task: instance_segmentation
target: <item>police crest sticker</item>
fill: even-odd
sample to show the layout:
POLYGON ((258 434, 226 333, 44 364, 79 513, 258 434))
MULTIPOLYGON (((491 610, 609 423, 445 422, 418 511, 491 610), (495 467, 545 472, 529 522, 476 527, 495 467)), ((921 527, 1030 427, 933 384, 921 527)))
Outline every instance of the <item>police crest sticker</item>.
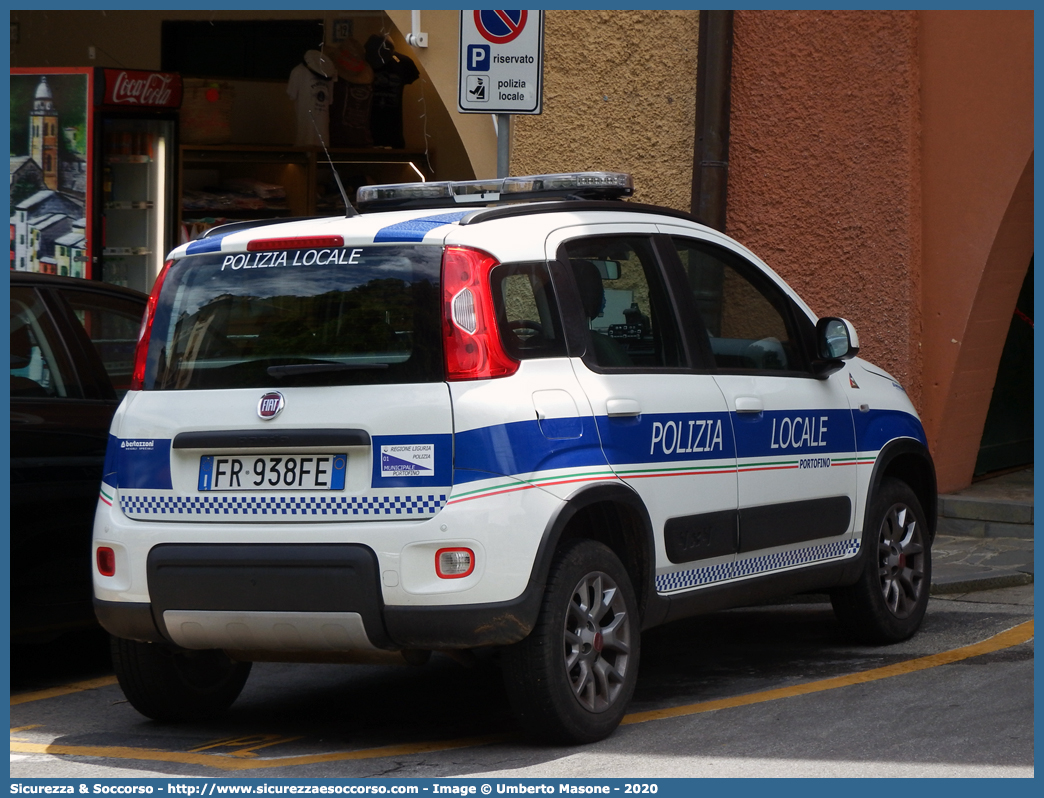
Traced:
POLYGON ((380 476, 385 478, 431 477, 435 472, 435 445, 430 443, 382 445, 380 449, 380 476))

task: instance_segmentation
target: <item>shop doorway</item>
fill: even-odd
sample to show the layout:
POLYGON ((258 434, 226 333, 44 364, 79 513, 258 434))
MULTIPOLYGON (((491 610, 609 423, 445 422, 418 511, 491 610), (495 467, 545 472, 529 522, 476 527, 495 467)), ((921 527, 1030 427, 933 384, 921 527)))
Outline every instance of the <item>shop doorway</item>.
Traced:
POLYGON ((1033 260, 1032 257, 1017 301, 1002 354, 974 472, 976 477, 995 472, 1033 464, 1033 394, 1034 378, 1033 355, 1033 260))

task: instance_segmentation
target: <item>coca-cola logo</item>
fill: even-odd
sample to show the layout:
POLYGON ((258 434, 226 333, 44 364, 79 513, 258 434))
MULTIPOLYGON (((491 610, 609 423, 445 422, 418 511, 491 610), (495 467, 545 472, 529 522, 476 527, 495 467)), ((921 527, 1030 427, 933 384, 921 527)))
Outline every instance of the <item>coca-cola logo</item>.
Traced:
POLYGON ((107 104, 150 106, 175 106, 180 104, 180 79, 178 75, 167 73, 107 70, 107 82, 110 88, 107 99, 107 104))

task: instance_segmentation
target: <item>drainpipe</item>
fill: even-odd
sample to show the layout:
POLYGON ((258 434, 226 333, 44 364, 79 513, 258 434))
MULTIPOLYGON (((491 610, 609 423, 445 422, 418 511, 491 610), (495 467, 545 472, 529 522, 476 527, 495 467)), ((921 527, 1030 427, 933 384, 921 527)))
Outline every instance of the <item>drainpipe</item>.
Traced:
POLYGON ((726 223, 733 31, 733 11, 700 11, 697 64, 696 114, 691 207, 692 214, 709 227, 724 232, 726 223))

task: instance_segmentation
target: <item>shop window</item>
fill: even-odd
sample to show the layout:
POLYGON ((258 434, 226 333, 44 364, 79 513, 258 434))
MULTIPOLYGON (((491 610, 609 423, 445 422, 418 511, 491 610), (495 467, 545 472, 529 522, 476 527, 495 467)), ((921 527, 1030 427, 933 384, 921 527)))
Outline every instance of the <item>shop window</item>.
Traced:
POLYGON ((286 80, 293 68, 300 63, 304 53, 325 40, 323 20, 283 20, 229 21, 163 21, 162 29, 161 70, 181 73, 183 76, 248 80, 286 80))

